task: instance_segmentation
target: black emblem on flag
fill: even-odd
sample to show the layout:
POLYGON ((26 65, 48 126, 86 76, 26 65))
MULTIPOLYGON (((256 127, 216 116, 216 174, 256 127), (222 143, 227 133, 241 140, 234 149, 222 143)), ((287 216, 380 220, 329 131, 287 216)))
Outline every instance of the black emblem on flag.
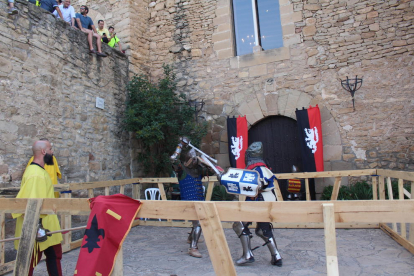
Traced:
POLYGON ((229 178, 238 178, 239 177, 239 173, 234 173, 236 174, 231 173, 229 176, 229 178))
POLYGON ((249 192, 253 191, 251 187, 252 186, 246 186, 248 187, 243 187, 243 190, 249 192))
POLYGON ((100 242, 99 236, 102 236, 102 240, 105 236, 105 232, 104 229, 99 229, 96 215, 95 215, 92 221, 90 228, 85 230, 85 234, 87 237, 86 239, 87 243, 81 248, 88 248, 88 252, 90 253, 96 248, 101 248, 98 244, 99 240, 100 242))

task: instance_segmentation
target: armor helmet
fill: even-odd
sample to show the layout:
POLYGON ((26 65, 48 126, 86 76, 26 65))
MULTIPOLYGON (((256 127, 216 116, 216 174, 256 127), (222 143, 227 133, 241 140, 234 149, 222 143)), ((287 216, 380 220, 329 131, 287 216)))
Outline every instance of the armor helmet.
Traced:
POLYGON ((253 163, 262 162, 264 163, 263 158, 263 146, 262 142, 258 141, 260 142, 255 142, 251 144, 248 148, 245 153, 245 161, 246 165, 249 165, 253 163))

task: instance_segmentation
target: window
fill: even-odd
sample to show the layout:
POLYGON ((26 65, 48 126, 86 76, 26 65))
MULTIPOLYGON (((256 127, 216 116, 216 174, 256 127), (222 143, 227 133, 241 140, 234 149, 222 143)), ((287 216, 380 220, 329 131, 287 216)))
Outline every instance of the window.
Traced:
POLYGON ((234 21, 236 52, 237 56, 253 53, 253 46, 261 46, 263 50, 266 50, 283 47, 283 37, 280 18, 279 4, 279 0, 233 0, 233 11, 234 21))

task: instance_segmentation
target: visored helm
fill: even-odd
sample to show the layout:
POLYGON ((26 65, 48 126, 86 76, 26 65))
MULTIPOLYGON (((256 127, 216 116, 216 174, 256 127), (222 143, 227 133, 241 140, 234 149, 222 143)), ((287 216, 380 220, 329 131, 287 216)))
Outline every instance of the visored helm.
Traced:
POLYGON ((260 142, 255 142, 251 144, 248 148, 245 153, 245 159, 246 165, 250 163, 251 163, 252 160, 263 160, 263 146, 262 142, 258 141, 260 142))

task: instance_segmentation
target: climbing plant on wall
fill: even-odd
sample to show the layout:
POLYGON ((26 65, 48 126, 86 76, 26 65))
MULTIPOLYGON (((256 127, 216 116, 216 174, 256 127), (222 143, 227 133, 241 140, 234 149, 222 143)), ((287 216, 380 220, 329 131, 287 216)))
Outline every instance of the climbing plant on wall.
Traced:
POLYGON ((126 130, 134 132, 141 145, 141 151, 138 156, 140 162, 143 167, 146 176, 167 176, 171 171, 171 165, 168 157, 173 153, 179 141, 179 137, 188 135, 193 145, 198 146, 201 140, 207 134, 207 123, 196 123, 195 117, 194 108, 189 105, 186 95, 177 91, 175 77, 172 66, 164 65, 164 76, 157 83, 153 83, 144 75, 140 75, 134 76, 127 86, 128 98, 126 105, 126 112, 124 121, 126 130))

